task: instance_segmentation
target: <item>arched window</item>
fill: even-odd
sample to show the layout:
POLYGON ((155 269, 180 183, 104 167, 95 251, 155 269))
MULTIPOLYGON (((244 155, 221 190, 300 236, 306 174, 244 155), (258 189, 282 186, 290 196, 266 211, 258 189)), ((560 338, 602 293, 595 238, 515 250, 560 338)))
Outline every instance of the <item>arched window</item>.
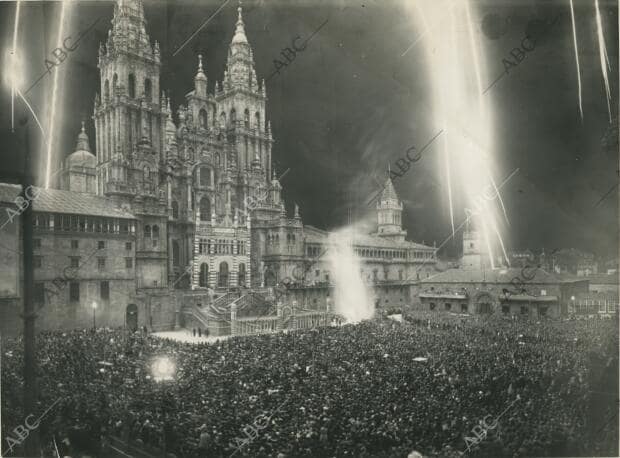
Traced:
POLYGON ((263 129, 262 128, 260 118, 260 113, 257 111, 255 114, 255 128, 259 130, 259 131, 263 129))
POLYGON ((157 225, 153 225, 152 230, 152 238, 157 239, 159 238, 159 229, 157 225))
POLYGON ((104 100, 107 101, 109 100, 110 94, 109 81, 106 79, 104 83, 104 100))
POLYGON ((228 280, 229 274, 227 261, 226 263, 225 261, 220 263, 219 267, 219 271, 218 286, 220 287, 224 287, 228 286, 228 280))
POLYGON ((115 91, 118 85, 118 76, 115 72, 113 76, 112 89, 112 95, 116 94, 115 93, 115 91))
POLYGON ((207 197, 203 197, 200 202, 200 220, 203 221, 210 221, 211 219, 211 206, 210 201, 207 197))
POLYGON ((208 264, 203 262, 200 266, 199 285, 201 287, 208 287, 208 264))
POLYGON ((178 219, 179 215, 178 202, 173 200, 171 203, 172 213, 172 218, 174 219, 178 219))
POLYGON ((225 112, 221 112, 220 117, 220 128, 225 129, 226 127, 226 116, 225 112))
POLYGON ((144 92, 146 101, 151 102, 152 100, 152 84, 151 80, 147 78, 144 82, 144 92))
POLYGON ((128 79, 128 97, 131 98, 135 98, 135 77, 133 74, 129 74, 128 79))
POLYGON ((150 170, 148 166, 144 166, 143 171, 143 179, 145 183, 148 182, 149 178, 150 170))
POLYGON ((207 167, 201 167, 200 170, 200 177, 199 175, 200 186, 206 187, 212 185, 211 180, 211 169, 207 167))
POLYGON ((278 244, 279 244, 279 234, 276 234, 275 237, 275 243, 278 244))
POLYGON ((179 266, 180 264, 180 250, 178 241, 174 240, 173 239, 172 246, 172 258, 173 266, 179 266))
POLYGON ((246 108, 244 112, 244 122, 245 128, 249 128, 250 126, 250 117, 249 110, 246 108))
POLYGON ((151 238, 151 229, 150 225, 145 225, 144 228, 144 237, 147 238, 151 238))
POLYGON ((199 119, 200 127, 204 128, 202 129, 207 129, 208 125, 208 120, 207 113, 205 109, 201 109, 199 112, 199 119))
POLYGON ((221 166, 220 161, 220 155, 219 153, 215 153, 214 157, 214 161, 216 165, 221 166))
POLYGON ((241 286, 245 287, 246 285, 246 271, 245 264, 240 262, 239 267, 238 278, 238 282, 239 286, 241 286))
POLYGON ((231 126, 234 126, 236 122, 236 112, 235 108, 232 108, 230 111, 230 122, 231 126))

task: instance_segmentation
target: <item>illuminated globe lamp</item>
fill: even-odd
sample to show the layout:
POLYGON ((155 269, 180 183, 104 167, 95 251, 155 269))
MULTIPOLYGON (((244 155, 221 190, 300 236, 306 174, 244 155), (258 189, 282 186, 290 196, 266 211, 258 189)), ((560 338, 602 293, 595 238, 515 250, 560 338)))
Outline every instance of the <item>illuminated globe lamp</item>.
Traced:
POLYGON ((160 356, 155 358, 151 366, 151 370, 153 378, 156 382, 168 381, 173 380, 176 371, 176 367, 174 362, 167 356, 160 356))

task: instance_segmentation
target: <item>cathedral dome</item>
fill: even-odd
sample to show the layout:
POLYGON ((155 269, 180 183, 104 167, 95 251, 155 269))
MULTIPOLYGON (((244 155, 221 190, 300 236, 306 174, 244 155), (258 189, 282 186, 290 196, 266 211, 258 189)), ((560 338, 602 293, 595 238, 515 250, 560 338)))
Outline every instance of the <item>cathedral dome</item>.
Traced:
POLYGON ((82 121, 82 128, 80 133, 78 134, 77 139, 76 150, 66 158, 66 164, 68 168, 74 166, 79 167, 95 167, 97 162, 95 156, 90 152, 89 139, 84 127, 84 123, 82 121))

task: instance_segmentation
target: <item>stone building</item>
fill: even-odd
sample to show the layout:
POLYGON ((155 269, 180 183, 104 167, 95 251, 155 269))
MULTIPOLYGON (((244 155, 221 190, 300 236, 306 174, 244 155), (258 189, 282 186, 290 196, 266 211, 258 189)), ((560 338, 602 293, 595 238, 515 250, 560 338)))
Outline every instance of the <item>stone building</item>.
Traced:
MULTIPOLYGON (((301 263, 310 274, 298 287, 307 289, 296 293, 317 305, 326 303, 330 288, 329 265, 319 254, 330 246, 328 233, 303 224, 298 207, 288 216, 281 195, 281 185, 272 164, 273 137, 266 110, 266 83, 256 76, 252 49, 245 32, 241 6, 232 36, 223 77, 210 93, 201 55, 197 57, 193 88, 174 112, 169 98, 160 86, 161 57, 158 42, 150 43, 142 0, 116 0, 109 36, 99 49, 100 91, 94 96, 95 156, 83 127, 78 135, 76 149, 64 161, 56 189, 43 190, 32 202, 37 222, 37 253, 43 266, 34 271, 38 291, 47 291, 66 265, 74 269, 61 293, 49 295, 39 325, 53 328, 83 326, 91 315, 93 300, 98 303, 95 313, 101 325, 161 328, 174 327, 185 297, 195 305, 219 300, 218 305, 249 288, 259 291, 279 283, 301 263), (96 245, 104 251, 87 258, 96 245)), ((362 276, 376 288, 378 305, 409 301, 412 282, 435 271, 435 248, 407 241, 401 225, 402 206, 389 179, 377 207, 377 232, 358 235, 352 242, 363 263, 362 276)), ((18 319, 21 277, 7 282, 6 293, 0 293, 0 314, 18 319)), ((15 186, 0 185, 0 204, 10 209, 19 190, 15 186)), ((18 219, 2 229, 3 235, 10 229, 18 247, 18 219)), ((19 271, 20 257, 5 257, 19 271)))
POLYGON ((420 310, 433 311, 441 313, 492 314, 514 315, 533 318, 544 317, 556 317, 567 314, 571 303, 571 297, 588 292, 588 280, 571 277, 561 277, 536 266, 491 268, 486 267, 483 259, 476 259, 487 255, 483 251, 474 249, 482 244, 476 231, 467 230, 463 236, 463 257, 467 259, 462 262, 460 268, 450 269, 427 278, 422 279, 414 294, 414 305, 420 310))

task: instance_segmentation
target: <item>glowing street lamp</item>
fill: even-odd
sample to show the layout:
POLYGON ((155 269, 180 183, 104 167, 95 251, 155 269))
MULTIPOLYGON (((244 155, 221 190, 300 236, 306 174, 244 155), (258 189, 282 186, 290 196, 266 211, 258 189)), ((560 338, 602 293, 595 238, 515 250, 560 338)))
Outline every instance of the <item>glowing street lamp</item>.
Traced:
POLYGON ((91 305, 93 312, 93 329, 96 329, 96 310, 98 306, 97 302, 95 301, 93 301, 91 305))
POLYGON ((165 356, 161 356, 154 359, 151 368, 152 376, 156 382, 165 381, 169 381, 174 379, 176 368, 174 363, 169 357, 165 356))

